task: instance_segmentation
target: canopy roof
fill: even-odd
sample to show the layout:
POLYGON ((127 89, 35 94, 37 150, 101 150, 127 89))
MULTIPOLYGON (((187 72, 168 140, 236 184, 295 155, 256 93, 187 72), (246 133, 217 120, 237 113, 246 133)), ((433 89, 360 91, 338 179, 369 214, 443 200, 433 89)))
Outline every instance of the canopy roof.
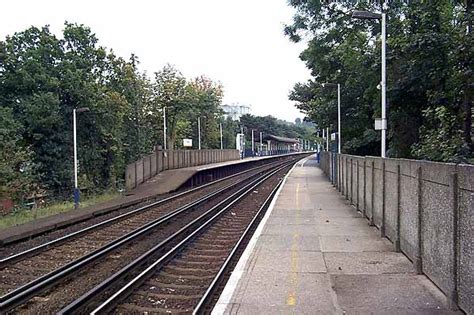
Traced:
POLYGON ((263 138, 263 140, 268 141, 266 140, 271 140, 283 143, 295 144, 300 142, 299 141, 298 139, 282 137, 273 135, 265 135, 263 138))

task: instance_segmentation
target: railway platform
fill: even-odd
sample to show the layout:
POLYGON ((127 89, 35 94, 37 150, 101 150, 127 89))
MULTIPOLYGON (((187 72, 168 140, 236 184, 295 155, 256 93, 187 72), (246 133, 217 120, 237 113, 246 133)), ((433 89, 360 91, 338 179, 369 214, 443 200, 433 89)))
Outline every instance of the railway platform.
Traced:
POLYGON ((236 266, 214 309, 212 314, 420 314, 456 314, 450 307, 445 296, 426 276, 417 274, 411 261, 403 254, 395 251, 393 245, 388 239, 380 237, 380 232, 342 198, 325 177, 313 157, 299 162, 289 174, 236 266))
POLYGON ((284 155, 255 157, 190 167, 166 170, 159 173, 145 182, 124 195, 114 199, 87 207, 50 216, 41 218, 21 225, 11 227, 0 231, 0 246, 39 235, 44 233, 80 222, 121 209, 152 201, 161 195, 169 193, 177 190, 184 186, 196 186, 237 172, 258 164, 262 164, 269 160, 280 158, 291 154, 282 154, 284 155))

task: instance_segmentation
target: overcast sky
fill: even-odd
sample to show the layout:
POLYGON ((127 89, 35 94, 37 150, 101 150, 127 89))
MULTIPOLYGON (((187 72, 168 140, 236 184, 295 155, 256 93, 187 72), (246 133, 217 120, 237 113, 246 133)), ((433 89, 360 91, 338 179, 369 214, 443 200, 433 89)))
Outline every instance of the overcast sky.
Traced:
POLYGON ((147 71, 150 76, 168 63, 173 64, 188 78, 203 74, 224 85, 224 103, 238 102, 244 104, 251 104, 253 115, 270 115, 290 121, 302 116, 287 98, 289 92, 295 83, 309 79, 309 72, 298 57, 304 46, 290 42, 283 34, 283 24, 290 21, 294 10, 286 5, 287 0, 139 0, 132 1, 113 0, 76 0, 72 1, 60 0, 10 0, 1 2, 0 39, 4 39, 6 35, 23 30, 31 25, 40 26, 49 24, 53 32, 59 35, 63 27, 64 21, 75 22, 89 26, 99 39, 99 44, 114 50, 117 55, 127 58, 134 52, 141 62, 141 70, 147 71))

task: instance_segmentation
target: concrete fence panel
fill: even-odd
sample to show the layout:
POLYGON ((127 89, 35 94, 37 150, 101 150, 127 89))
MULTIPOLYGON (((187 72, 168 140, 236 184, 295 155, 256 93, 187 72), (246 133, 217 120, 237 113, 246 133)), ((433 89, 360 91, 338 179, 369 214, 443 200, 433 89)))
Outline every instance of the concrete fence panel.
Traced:
POLYGON ((454 290, 455 283, 453 278, 454 272, 454 223, 454 218, 455 194, 452 192, 458 187, 453 187, 453 176, 456 171, 456 166, 452 164, 428 162, 421 162, 422 172, 422 212, 421 216, 422 220, 421 232, 422 244, 422 271, 447 294, 454 290))
POLYGON ((398 231, 399 223, 398 225, 399 209, 399 174, 398 170, 399 166, 399 161, 396 159, 387 159, 384 161, 385 165, 385 173, 384 177, 385 181, 385 188, 384 192, 385 196, 385 217, 384 224, 385 228, 384 232, 387 237, 393 242, 397 241, 398 235, 398 231))
POLYGON ((356 157, 352 157, 351 160, 351 173, 350 194, 350 198, 351 204, 356 205, 357 203, 357 184, 358 186, 357 177, 357 162, 358 158, 356 157))
POLYGON ((374 174, 373 197, 373 222, 378 228, 382 228, 384 205, 384 195, 383 197, 384 182, 383 173, 384 163, 383 159, 379 158, 373 158, 374 164, 374 174))
POLYGON ((189 150, 185 150, 185 167, 189 167, 193 166, 191 164, 191 152, 193 152, 189 150))
POLYGON ((173 160, 174 154, 174 150, 167 150, 166 160, 167 164, 167 169, 174 169, 174 158, 173 160))
POLYGON ((358 182, 357 187, 358 188, 357 193, 357 209, 362 212, 364 213, 365 211, 365 203, 364 199, 365 187, 365 160, 366 159, 362 158, 358 160, 357 171, 357 178, 358 182))
POLYGON ((173 161, 174 163, 174 169, 180 168, 179 161, 179 154, 180 154, 179 150, 175 150, 173 151, 174 153, 173 161))
POLYGON ((190 151, 190 164, 191 168, 193 166, 195 166, 195 151, 193 150, 194 151, 190 151))
POLYGON ((125 175, 125 185, 127 190, 130 190, 136 187, 136 167, 135 163, 130 163, 132 164, 127 165, 125 175))
POLYGON ((457 273, 458 281, 459 305, 468 314, 474 314, 474 252, 474 166, 468 165, 458 165, 458 181, 459 192, 458 196, 459 204, 458 220, 459 224, 458 229, 459 241, 458 246, 459 250, 457 263, 458 269, 457 273))
POLYGON ((144 182, 144 166, 143 159, 139 159, 135 164, 136 164, 136 185, 138 185, 144 182))
POLYGON ((154 153, 149 156, 150 158, 150 167, 151 177, 155 176, 158 173, 157 168, 157 164, 156 153, 154 153))
POLYGON ((161 172, 163 169, 163 154, 161 150, 157 150, 156 152, 155 150, 155 157, 157 166, 157 173, 161 172))
POLYGON ((419 202, 421 189, 419 177, 420 169, 420 164, 416 161, 402 159, 399 160, 400 170, 400 243, 401 249, 411 260, 416 262, 419 251, 419 218, 420 206, 419 202))
POLYGON ((182 168, 184 167, 183 150, 179 150, 177 151, 178 155, 177 153, 178 167, 176 168, 182 168))
MULTIPOLYGON (((447 296, 453 305, 457 304, 465 313, 474 314, 474 307, 472 301, 474 294, 474 241, 474 166, 399 159, 384 159, 372 157, 358 157, 341 155, 335 158, 339 173, 337 180, 338 187, 367 217, 371 223, 380 227, 381 235, 389 238, 395 245, 395 250, 404 252, 413 262, 418 273, 427 275, 447 296)), ((330 155, 322 153, 320 166, 327 176, 332 176, 329 171, 330 155)))
POLYGON ((143 173, 144 181, 148 180, 151 176, 151 161, 150 156, 145 156, 143 159, 143 173))
POLYGON ((372 220, 373 216, 373 189, 374 183, 373 176, 374 178, 373 165, 374 161, 370 158, 366 158, 366 184, 365 189, 366 187, 365 195, 366 201, 365 199, 366 209, 366 217, 371 220, 372 220))

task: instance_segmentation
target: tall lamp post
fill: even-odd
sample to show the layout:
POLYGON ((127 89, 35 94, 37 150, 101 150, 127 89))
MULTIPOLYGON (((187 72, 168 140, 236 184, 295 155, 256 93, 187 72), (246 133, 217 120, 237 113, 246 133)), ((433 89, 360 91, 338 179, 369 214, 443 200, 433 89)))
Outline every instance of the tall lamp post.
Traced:
POLYGON ((251 139, 252 143, 251 146, 252 152, 252 156, 254 156, 254 129, 252 129, 251 132, 251 139))
POLYGON ((352 18, 360 19, 377 20, 381 20, 381 35, 382 49, 381 56, 382 60, 381 71, 381 105, 382 109, 381 126, 382 135, 381 138, 381 157, 386 157, 386 132, 387 128, 386 109, 386 13, 375 13, 367 11, 353 11, 352 18))
POLYGON ((163 107, 163 144, 164 148, 162 149, 166 150, 167 148, 167 132, 166 115, 166 107, 167 106, 163 107))
POLYGON ((73 133, 74 155, 74 207, 76 210, 79 206, 80 198, 80 192, 78 186, 77 169, 77 136, 76 119, 76 115, 77 113, 86 112, 90 111, 90 109, 86 107, 82 107, 84 108, 73 109, 73 133))
POLYGON ((223 136, 222 123, 219 124, 220 130, 220 149, 223 150, 223 136))
POLYGON ((322 85, 323 87, 332 88, 337 88, 338 102, 338 153, 341 154, 341 93, 340 84, 332 83, 323 83, 322 85))
POLYGON ((198 149, 201 150, 201 121, 199 116, 198 119, 198 149))

